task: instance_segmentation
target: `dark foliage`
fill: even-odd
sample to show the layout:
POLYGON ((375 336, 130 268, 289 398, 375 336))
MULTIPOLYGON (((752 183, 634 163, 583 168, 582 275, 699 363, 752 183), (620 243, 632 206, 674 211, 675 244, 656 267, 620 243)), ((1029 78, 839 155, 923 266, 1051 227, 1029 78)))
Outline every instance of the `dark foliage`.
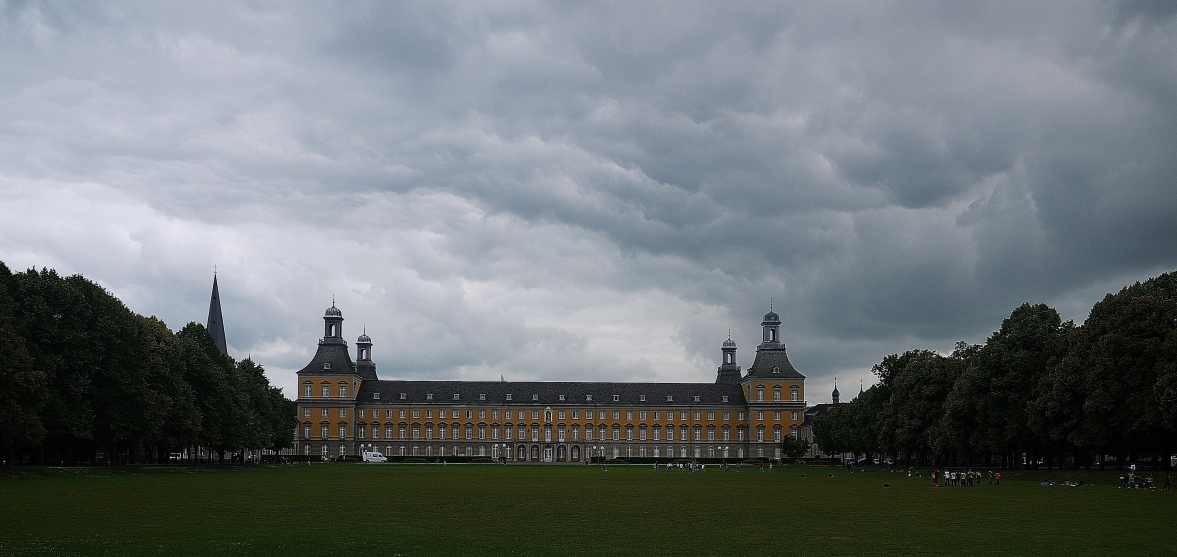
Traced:
POLYGON ((873 369, 879 381, 859 397, 814 420, 814 440, 828 453, 889 454, 902 461, 921 463, 981 463, 1006 466, 1080 466, 1105 463, 1105 456, 1113 456, 1117 465, 1141 459, 1166 468, 1177 441, 1177 273, 1168 273, 1108 295, 1094 306, 1087 321, 1080 326, 1062 320, 1054 309, 1044 304, 1019 306, 981 346, 962 344, 948 357, 921 349, 888 356, 873 369))
POLYGON ((171 452, 200 445, 221 452, 248 449, 279 449, 290 445, 296 419, 293 404, 269 384, 261 367, 248 359, 238 362, 218 351, 205 327, 192 322, 175 334, 160 319, 136 315, 106 290, 81 276, 61 277, 51 270, 32 270, 15 274, 0 262, 0 402, 0 457, 7 462, 73 463, 98 461, 101 453, 111 462, 148 462, 165 460, 171 452))

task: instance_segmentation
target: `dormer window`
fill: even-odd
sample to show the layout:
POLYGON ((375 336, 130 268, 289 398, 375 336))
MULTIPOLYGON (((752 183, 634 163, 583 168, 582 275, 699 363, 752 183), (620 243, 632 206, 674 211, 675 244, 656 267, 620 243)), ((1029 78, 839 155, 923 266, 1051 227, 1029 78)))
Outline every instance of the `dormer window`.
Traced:
POLYGON ((696 402, 700 402, 700 396, 696 395, 694 396, 693 397, 693 401, 696 402))
POLYGON ((666 402, 673 402, 673 396, 671 395, 667 395, 666 398, 666 402))
POLYGON ((400 393, 400 397, 399 395, 400 400, 407 400, 407 394, 405 393, 400 393))
POLYGON ((506 399, 507 401, 511 401, 513 400, 513 396, 511 393, 507 393, 509 394, 506 394, 506 399))
POLYGON ((453 400, 460 400, 460 394, 458 393, 454 393, 453 398, 453 400))
POLYGON ((729 402, 729 397, 727 396, 722 396, 722 402, 729 402))
POLYGON ((329 362, 325 362, 323 365, 323 369, 325 370, 329 370, 331 369, 331 365, 329 362))
POLYGON ((433 395, 432 393, 428 393, 426 396, 426 399, 429 400, 433 400, 433 395))
POLYGON ((379 400, 380 398, 380 393, 378 392, 373 392, 373 400, 379 400))
POLYGON ((774 366, 772 371, 774 374, 778 374, 780 373, 780 369, 779 366, 774 366))
POLYGON ((558 400, 562 402, 565 401, 565 395, 561 394, 559 395, 558 396, 558 400))
POLYGON ((590 394, 586 394, 586 401, 592 401, 593 399, 593 395, 590 394))
POLYGON ((643 395, 639 395, 639 401, 644 402, 646 401, 646 395, 642 394, 643 395))
POLYGON ((537 394, 533 394, 532 397, 532 401, 538 401, 539 399, 539 395, 537 394))
POLYGON ((614 402, 618 402, 619 400, 619 395, 615 394, 613 396, 613 400, 614 402))
POLYGON ((480 401, 485 401, 486 399, 486 394, 482 393, 480 393, 479 398, 480 401))

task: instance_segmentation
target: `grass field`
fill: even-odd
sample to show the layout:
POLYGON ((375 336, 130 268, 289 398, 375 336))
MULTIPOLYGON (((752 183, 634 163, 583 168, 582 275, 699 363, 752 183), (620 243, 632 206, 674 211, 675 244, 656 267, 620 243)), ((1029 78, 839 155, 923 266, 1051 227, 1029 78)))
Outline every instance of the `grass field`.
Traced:
POLYGON ((321 464, 263 467, 0 468, 0 555, 821 555, 1177 555, 1177 494, 1115 489, 1115 472, 1007 471, 1001 487, 931 488, 927 479, 884 470, 849 474, 843 469, 784 466, 769 475, 746 467, 740 472, 656 473, 648 467, 550 466, 321 464), (1095 485, 1078 488, 1039 485, 1043 478, 1080 480, 1095 485))

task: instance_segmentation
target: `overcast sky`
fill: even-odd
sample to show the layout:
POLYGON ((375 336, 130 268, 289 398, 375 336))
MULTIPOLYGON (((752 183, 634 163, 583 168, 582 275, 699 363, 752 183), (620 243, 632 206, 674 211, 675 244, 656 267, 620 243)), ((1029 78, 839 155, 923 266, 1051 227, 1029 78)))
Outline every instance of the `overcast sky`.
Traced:
POLYGON ((956 340, 980 342, 1021 302, 1047 302, 1078 323, 1105 293, 1177 266, 1177 2, 1044 2, 582 3, 202 2, 3 2, 0 6, 0 259, 14 270, 45 266, 100 282, 137 313, 160 316, 174 329, 206 318, 214 264, 218 268, 230 354, 265 364, 271 381, 293 396, 294 372, 310 359, 333 295, 351 342, 366 326, 382 378, 711 381, 729 328, 743 366, 751 364, 769 299, 784 321, 782 335, 795 366, 809 377, 809 402, 826 402, 835 375, 849 394, 885 354, 921 347, 949 351, 956 340))

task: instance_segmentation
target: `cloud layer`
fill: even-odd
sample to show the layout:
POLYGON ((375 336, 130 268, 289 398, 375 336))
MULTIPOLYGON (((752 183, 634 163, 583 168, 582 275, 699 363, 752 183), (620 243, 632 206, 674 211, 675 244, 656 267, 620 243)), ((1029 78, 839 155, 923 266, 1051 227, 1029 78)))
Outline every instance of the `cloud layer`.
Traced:
POLYGON ((274 382, 287 387, 314 347, 322 310, 335 297, 352 336, 366 326, 384 377, 621 380, 710 380, 729 326, 748 365, 769 297, 783 317, 794 364, 811 378, 809 399, 823 401, 836 373, 849 385, 888 352, 984 339, 1019 302, 1047 301, 1078 321, 1104 292, 1177 265, 1177 18, 1166 3, 955 4, 903 3, 731 4, 361 3, 7 3, 0 10, 0 258, 15 269, 42 265, 96 279, 141 313, 160 315, 174 328, 205 317, 212 264, 218 265, 230 351, 265 363, 274 382))

